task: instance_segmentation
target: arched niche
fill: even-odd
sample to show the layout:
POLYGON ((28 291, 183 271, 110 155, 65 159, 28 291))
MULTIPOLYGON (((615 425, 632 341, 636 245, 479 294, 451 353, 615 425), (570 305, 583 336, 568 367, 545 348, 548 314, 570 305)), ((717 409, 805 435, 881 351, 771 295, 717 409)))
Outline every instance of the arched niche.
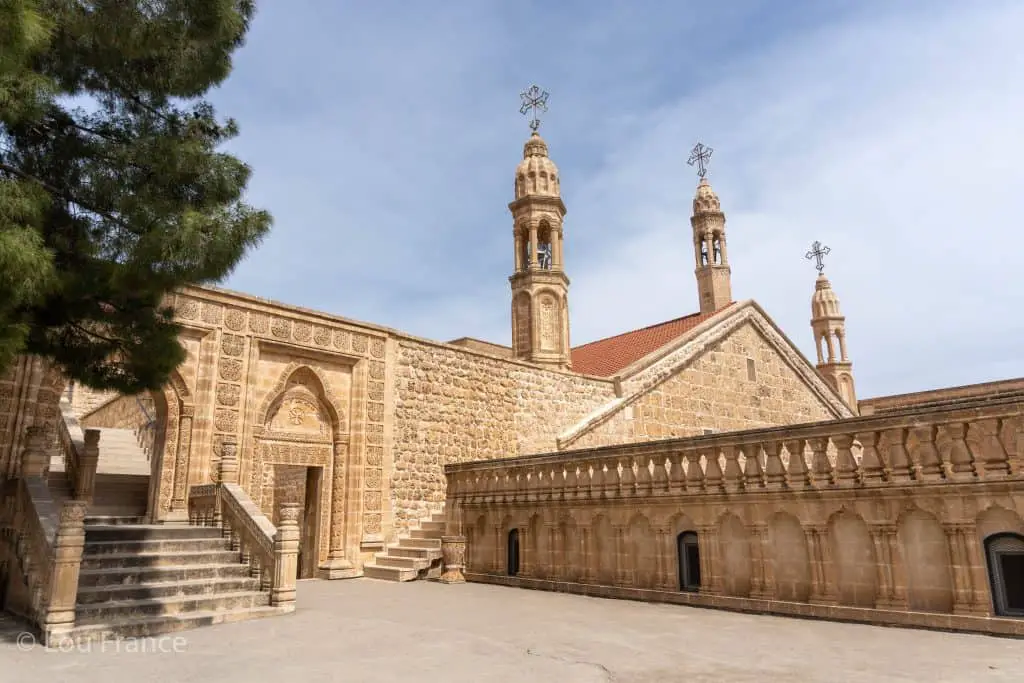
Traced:
POLYGON ((150 458, 151 471, 148 499, 148 517, 153 522, 182 520, 187 519, 188 470, 191 460, 192 438, 194 428, 195 408, 193 393, 181 374, 176 370, 171 373, 168 383, 161 390, 150 392, 154 408, 155 436, 150 458))

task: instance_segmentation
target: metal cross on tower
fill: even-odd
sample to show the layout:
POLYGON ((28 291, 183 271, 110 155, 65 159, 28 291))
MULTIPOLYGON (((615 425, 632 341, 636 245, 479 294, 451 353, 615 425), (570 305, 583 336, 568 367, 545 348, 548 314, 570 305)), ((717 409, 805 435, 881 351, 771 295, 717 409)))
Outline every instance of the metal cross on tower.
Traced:
POLYGON ((533 114, 529 124, 531 129, 536 132, 540 125, 540 121, 537 115, 539 111, 546 112, 548 108, 546 104, 549 93, 542 90, 536 85, 532 85, 530 88, 520 94, 522 102, 520 113, 525 114, 532 110, 533 114))
POLYGON ((689 158, 687 162, 689 166, 697 165, 698 169, 698 177, 704 179, 707 173, 707 165, 713 153, 713 149, 698 142, 692 150, 689 158))
POLYGON ((813 258, 816 262, 816 268, 820 275, 824 269, 823 257, 830 253, 830 247, 823 245, 818 241, 815 241, 812 245, 812 249, 804 257, 809 260, 813 258))

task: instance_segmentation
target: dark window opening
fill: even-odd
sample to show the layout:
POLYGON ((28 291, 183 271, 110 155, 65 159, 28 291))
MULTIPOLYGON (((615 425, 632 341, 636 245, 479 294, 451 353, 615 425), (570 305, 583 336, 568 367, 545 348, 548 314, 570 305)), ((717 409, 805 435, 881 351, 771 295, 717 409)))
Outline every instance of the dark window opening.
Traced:
POLYGON ((996 615, 1024 617, 1024 537, 1014 533, 999 533, 985 539, 985 546, 988 563, 990 584, 996 615))
POLYGON ((519 534, 518 529, 513 529, 508 532, 507 549, 507 574, 510 576, 516 576, 519 571, 519 534))
POLYGON ((681 591, 698 591, 701 583, 699 547, 697 534, 691 531, 679 533, 677 540, 677 550, 679 570, 679 582, 681 591))
POLYGON ((756 373, 756 368, 754 359, 748 357, 747 362, 747 375, 749 381, 756 381, 757 376, 756 373))

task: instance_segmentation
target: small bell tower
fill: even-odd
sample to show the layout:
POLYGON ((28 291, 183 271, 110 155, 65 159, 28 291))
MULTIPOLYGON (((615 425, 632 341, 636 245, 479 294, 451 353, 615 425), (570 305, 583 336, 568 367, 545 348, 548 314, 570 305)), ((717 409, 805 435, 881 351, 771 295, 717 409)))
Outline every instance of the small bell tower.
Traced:
POLYGON ((699 143, 692 150, 688 165, 697 165, 699 181, 693 202, 693 212, 691 220, 695 258, 695 274, 698 288, 699 310, 701 314, 711 313, 727 306, 732 302, 731 287, 731 274, 726 247, 725 218, 719 199, 707 180, 707 164, 714 150, 699 143))
POLYGON ((512 345, 514 357, 542 365, 566 369, 571 367, 569 339, 569 316, 567 298, 569 280, 564 271, 563 222, 566 210, 560 195, 560 177, 557 167, 548 155, 548 147, 537 131, 539 126, 538 111, 545 111, 548 94, 535 85, 522 94, 521 114, 532 111, 531 135, 524 145, 523 158, 515 172, 515 199, 509 205, 513 220, 514 274, 509 278, 512 292, 512 345))
POLYGON ((838 297, 832 288, 829 280, 823 274, 823 258, 831 250, 816 240, 804 258, 815 260, 818 272, 811 304, 811 325, 814 336, 817 356, 817 369, 822 376, 839 394, 856 415, 858 408, 854 380, 852 374, 852 363, 848 357, 846 343, 845 318, 841 313, 838 297))

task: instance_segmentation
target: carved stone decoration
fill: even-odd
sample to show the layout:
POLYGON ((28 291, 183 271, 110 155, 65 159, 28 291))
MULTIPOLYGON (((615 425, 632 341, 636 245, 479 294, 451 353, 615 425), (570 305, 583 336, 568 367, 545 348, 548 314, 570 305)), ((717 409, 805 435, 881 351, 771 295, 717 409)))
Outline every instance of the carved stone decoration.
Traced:
POLYGON ((333 333, 333 344, 336 349, 343 350, 347 350, 350 346, 351 334, 345 330, 335 330, 333 333))
POLYGON ((373 445, 378 445, 383 443, 383 424, 378 424, 370 423, 366 425, 366 443, 373 445))
POLYGON ((444 566, 444 572, 438 581, 447 584, 465 583, 465 577, 463 573, 466 555, 466 538, 462 536, 442 536, 442 558, 444 566))
POLYGON ((385 375, 385 363, 378 361, 370 361, 368 369, 368 374, 371 379, 376 380, 383 380, 385 375))
POLYGON ((532 349, 531 310, 530 311, 531 303, 529 294, 525 292, 517 296, 515 303, 516 313, 514 317, 515 327, 514 333, 518 350, 522 353, 527 353, 532 349))
POLYGON ((304 387, 293 387, 283 397, 268 424, 269 428, 273 431, 286 432, 305 432, 320 435, 328 434, 327 426, 329 422, 323 414, 316 397, 304 387))
POLYGON ((268 317, 263 314, 253 312, 249 314, 249 328, 253 333, 260 334, 267 334, 269 327, 268 317))
POLYGON ((343 432, 347 430, 346 417, 344 409, 323 372, 319 368, 302 363, 295 362, 290 364, 283 370, 277 383, 265 396, 256 416, 256 425, 268 425, 285 392, 295 391, 297 387, 303 387, 306 398, 328 409, 322 417, 325 425, 337 419, 336 430, 343 432))
POLYGON ((365 472, 366 479, 365 480, 365 485, 367 489, 380 489, 382 484, 382 469, 374 467, 368 467, 365 472))
POLYGON ((232 407, 237 406, 240 398, 241 389, 240 385, 221 383, 217 387, 216 397, 217 403, 223 406, 232 407))
POLYGON ((223 310, 221 306, 217 304, 207 302, 202 305, 202 320, 207 323, 214 325, 219 325, 222 321, 223 310))
POLYGON ((296 341, 304 343, 310 341, 312 337, 312 326, 310 323, 302 322, 295 322, 293 328, 293 336, 296 341))
POLYGON ((385 350, 385 340, 378 338, 373 338, 370 343, 370 355, 374 358, 378 359, 383 358, 385 350))
POLYGON ((384 401, 384 383, 379 381, 369 381, 367 384, 367 396, 370 401, 384 401))
POLYGON ((234 331, 241 331, 245 325, 245 312, 239 309, 231 307, 226 309, 224 316, 224 324, 227 329, 234 331))
POLYGON ((353 333, 351 339, 351 347, 354 352, 359 353, 365 353, 368 345, 368 340, 365 334, 353 333))
POLYGON ((383 460, 383 448, 379 446, 366 446, 366 464, 370 467, 381 467, 383 460))
POLYGON ((224 334, 221 341, 221 350, 224 355, 235 357, 241 356, 244 350, 244 337, 230 334, 224 334))
POLYGON ((219 364, 219 375, 222 380, 233 382, 237 382, 241 380, 242 376, 242 362, 237 360, 222 358, 219 364))
POLYGON ((200 309, 199 302, 179 295, 176 302, 175 311, 178 317, 188 320, 193 320, 198 318, 200 309))
POLYGON ((364 497, 364 508, 368 511, 379 511, 381 508, 381 495, 380 491, 367 491, 364 497))
POLYGON ((219 409, 215 411, 214 423, 215 429, 220 432, 234 433, 237 427, 237 419, 238 415, 237 411, 228 409, 219 409))
POLYGON ((271 323, 270 328, 271 334, 278 339, 286 339, 290 338, 292 322, 283 318, 274 318, 271 323))
POLYGON ((317 326, 314 331, 313 338, 315 343, 320 346, 328 346, 331 342, 331 330, 324 327, 317 326))
POLYGON ((382 515, 379 513, 366 513, 363 517, 364 532, 369 535, 381 534, 381 529, 382 515))
POLYGON ((550 294, 540 296, 539 309, 540 337, 540 348, 543 350, 558 350, 558 334, 559 324, 556 301, 550 294))
POLYGON ((384 404, 376 402, 367 402, 367 419, 372 422, 379 422, 383 421, 384 413, 384 404))

